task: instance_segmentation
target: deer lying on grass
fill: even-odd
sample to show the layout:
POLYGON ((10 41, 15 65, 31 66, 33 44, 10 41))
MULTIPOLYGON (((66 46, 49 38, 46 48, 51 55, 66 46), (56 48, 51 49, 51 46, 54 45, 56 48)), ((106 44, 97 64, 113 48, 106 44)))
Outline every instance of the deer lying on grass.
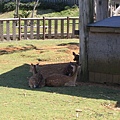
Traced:
POLYGON ((75 64, 71 62, 67 64, 63 70, 63 74, 68 76, 72 76, 73 74, 73 69, 72 65, 75 64))
POLYGON ((76 82, 78 70, 79 70, 80 66, 76 64, 70 66, 74 67, 73 68, 73 75, 72 76, 68 76, 60 74, 53 74, 49 76, 45 79, 45 85, 48 86, 54 87, 67 86, 76 86, 76 82))
POLYGON ((34 73, 32 74, 34 75, 30 77, 28 83, 30 87, 31 88, 44 87, 45 86, 45 82, 42 75, 40 71, 40 67, 39 64, 33 65, 32 63, 30 66, 30 72, 34 73))

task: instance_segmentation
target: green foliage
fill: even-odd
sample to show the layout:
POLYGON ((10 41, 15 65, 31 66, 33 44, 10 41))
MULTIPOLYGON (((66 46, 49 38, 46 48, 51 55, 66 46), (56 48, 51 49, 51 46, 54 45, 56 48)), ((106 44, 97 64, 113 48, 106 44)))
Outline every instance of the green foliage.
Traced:
MULTIPOLYGON (((20 7, 19 5, 20 10, 33 10, 34 6, 35 3, 33 2, 28 2, 26 3, 20 3, 20 7)), ((40 5, 39 3, 38 6, 40 5)))
POLYGON ((65 9, 66 10, 70 9, 70 6, 65 6, 64 10, 65 9))
POLYGON ((77 9, 78 7, 76 4, 71 7, 77 9))
MULTIPOLYGON (((46 10, 47 9, 51 9, 57 12, 59 12, 65 10, 70 9, 71 6, 70 6, 65 2, 58 1, 57 3, 52 3, 41 1, 43 2, 39 2, 36 8, 37 9, 42 9, 46 10)), ((7 12, 15 10, 16 6, 15 2, 9 1, 11 2, 6 2, 2 3, 1 1, 0 7, 0 11, 3 12, 7 12)), ((36 2, 20 2, 19 9, 21 10, 25 10, 30 11, 28 10, 33 10, 35 3, 36 2)), ((76 5, 72 6, 72 8, 79 8, 77 7, 79 6, 76 5)))
POLYGON ((65 10, 65 6, 67 6, 67 4, 62 2, 53 3, 45 2, 41 2, 40 6, 37 8, 44 9, 52 9, 57 12, 59 12, 63 10, 65 10))
POLYGON ((7 2, 9 3, 4 3, 3 12, 7 12, 15 10, 16 7, 15 2, 7 2))
POLYGON ((32 13, 30 11, 22 10, 21 14, 20 15, 19 13, 20 17, 25 18, 30 17, 28 16, 32 13))
POLYGON ((1 1, 0 3, 0 13, 4 11, 3 10, 4 5, 1 1))

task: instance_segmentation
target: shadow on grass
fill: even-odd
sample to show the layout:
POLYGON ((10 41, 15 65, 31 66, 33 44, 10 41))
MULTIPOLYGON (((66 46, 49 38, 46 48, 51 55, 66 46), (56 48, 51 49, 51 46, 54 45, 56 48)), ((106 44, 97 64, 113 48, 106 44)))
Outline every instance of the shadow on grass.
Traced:
POLYGON ((7 72, 0 75, 0 86, 7 87, 15 88, 19 88, 26 89, 27 88, 26 85, 27 81, 27 77, 30 76, 29 72, 28 74, 29 66, 28 64, 25 64, 21 66, 15 68, 10 71, 7 72))
POLYGON ((69 42, 71 43, 66 43, 58 44, 58 46, 62 46, 71 45, 75 45, 79 47, 79 43, 73 42, 69 42))
MULTIPOLYGON (((41 91, 53 93, 63 94, 68 95, 80 97, 90 98, 93 99, 97 99, 112 100, 117 101, 117 102, 116 106, 120 107, 120 89, 116 89, 113 87, 108 87, 101 85, 83 84, 76 87, 46 87, 34 89, 30 89, 28 86, 27 76, 28 77, 32 76, 31 75, 31 73, 29 73, 29 66, 28 64, 24 64, 24 65, 18 67, 13 69, 13 70, 7 72, 0 75, 0 86, 14 88, 24 89, 28 90, 41 91)), ((44 78, 49 75, 53 73, 62 73, 63 68, 68 64, 66 63, 61 63, 57 64, 51 64, 41 65, 41 70, 44 77, 44 78)))
POLYGON ((36 46, 35 46, 31 44, 25 44, 28 46, 16 47, 12 45, 9 45, 9 46, 5 48, 1 48, 0 51, 0 55, 9 54, 19 52, 30 50, 35 49, 37 49, 36 46))

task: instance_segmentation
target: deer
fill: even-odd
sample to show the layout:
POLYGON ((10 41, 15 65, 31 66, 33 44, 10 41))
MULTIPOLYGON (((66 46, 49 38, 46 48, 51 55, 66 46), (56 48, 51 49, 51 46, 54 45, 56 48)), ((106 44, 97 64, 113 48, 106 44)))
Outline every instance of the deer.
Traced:
MULTIPOLYGON (((73 67, 71 65, 75 63, 71 62, 66 65, 68 66, 65 66, 64 70, 63 68, 63 74, 69 76, 73 73, 73 69, 72 71, 73 67)), ((74 59, 72 60, 76 61, 77 64, 79 64, 79 54, 77 54, 74 52, 73 51, 74 59)))
POLYGON ((63 70, 62 74, 63 72, 63 76, 64 75, 70 76, 73 75, 73 67, 71 66, 75 63, 69 62, 65 67, 63 70))
POLYGON ((76 86, 76 81, 78 72, 81 66, 77 65, 78 64, 74 64, 70 66, 74 67, 73 68, 73 74, 74 75, 68 76, 61 74, 53 74, 49 76, 45 79, 45 86, 54 87, 70 86, 76 86))
POLYGON ((76 54, 74 51, 73 53, 74 59, 72 60, 76 61, 77 64, 79 64, 79 54, 76 54))
POLYGON ((40 67, 39 64, 33 65, 35 64, 31 64, 30 67, 29 73, 30 72, 34 73, 33 74, 29 79, 28 83, 30 88, 36 88, 40 87, 40 88, 45 86, 45 82, 43 77, 40 71, 40 67))

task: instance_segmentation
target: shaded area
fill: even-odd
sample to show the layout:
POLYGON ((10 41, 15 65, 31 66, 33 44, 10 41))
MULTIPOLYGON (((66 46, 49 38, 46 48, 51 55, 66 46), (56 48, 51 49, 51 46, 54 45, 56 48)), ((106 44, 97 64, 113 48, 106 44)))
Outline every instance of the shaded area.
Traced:
MULTIPOLYGON (((18 88, 25 89, 29 89, 28 85, 27 81, 28 82, 27 76, 28 77, 29 77, 33 74, 29 72, 29 68, 30 68, 29 64, 25 64, 21 66, 15 68, 10 71, 7 72, 0 75, 0 86, 7 87, 18 88)), ((58 73, 62 74, 63 72, 64 67, 66 67, 68 63, 61 63, 57 64, 51 64, 41 65, 41 71, 44 78, 54 73, 58 73)))
MULTIPOLYGON (((27 64, 25 64, 21 66, 15 68, 10 71, 7 72, 0 75, 0 86, 7 87, 23 89, 39 91, 49 92, 52 93, 69 95, 74 96, 97 99, 112 100, 117 101, 117 105, 113 107, 120 107, 120 89, 118 88, 110 87, 102 85, 87 83, 79 83, 78 86, 74 87, 46 87, 34 89, 30 89, 28 86, 28 82, 27 77, 30 77, 31 75, 31 73, 29 73, 29 65, 27 64)), ((42 74, 44 78, 51 74, 56 73, 60 73, 61 75, 64 68, 68 63, 59 63, 57 64, 51 64, 41 65, 41 68, 42 74)))
POLYGON ((27 77, 30 76, 29 71, 28 73, 29 67, 29 65, 27 64, 25 64, 21 66, 15 68, 10 71, 7 72, 0 75, 0 86, 7 87, 15 88, 26 89, 27 87, 26 88, 27 81, 27 77))
POLYGON ((70 45, 74 45, 79 47, 79 43, 73 42, 69 42, 71 43, 64 43, 56 45, 58 46, 63 46, 70 45))

